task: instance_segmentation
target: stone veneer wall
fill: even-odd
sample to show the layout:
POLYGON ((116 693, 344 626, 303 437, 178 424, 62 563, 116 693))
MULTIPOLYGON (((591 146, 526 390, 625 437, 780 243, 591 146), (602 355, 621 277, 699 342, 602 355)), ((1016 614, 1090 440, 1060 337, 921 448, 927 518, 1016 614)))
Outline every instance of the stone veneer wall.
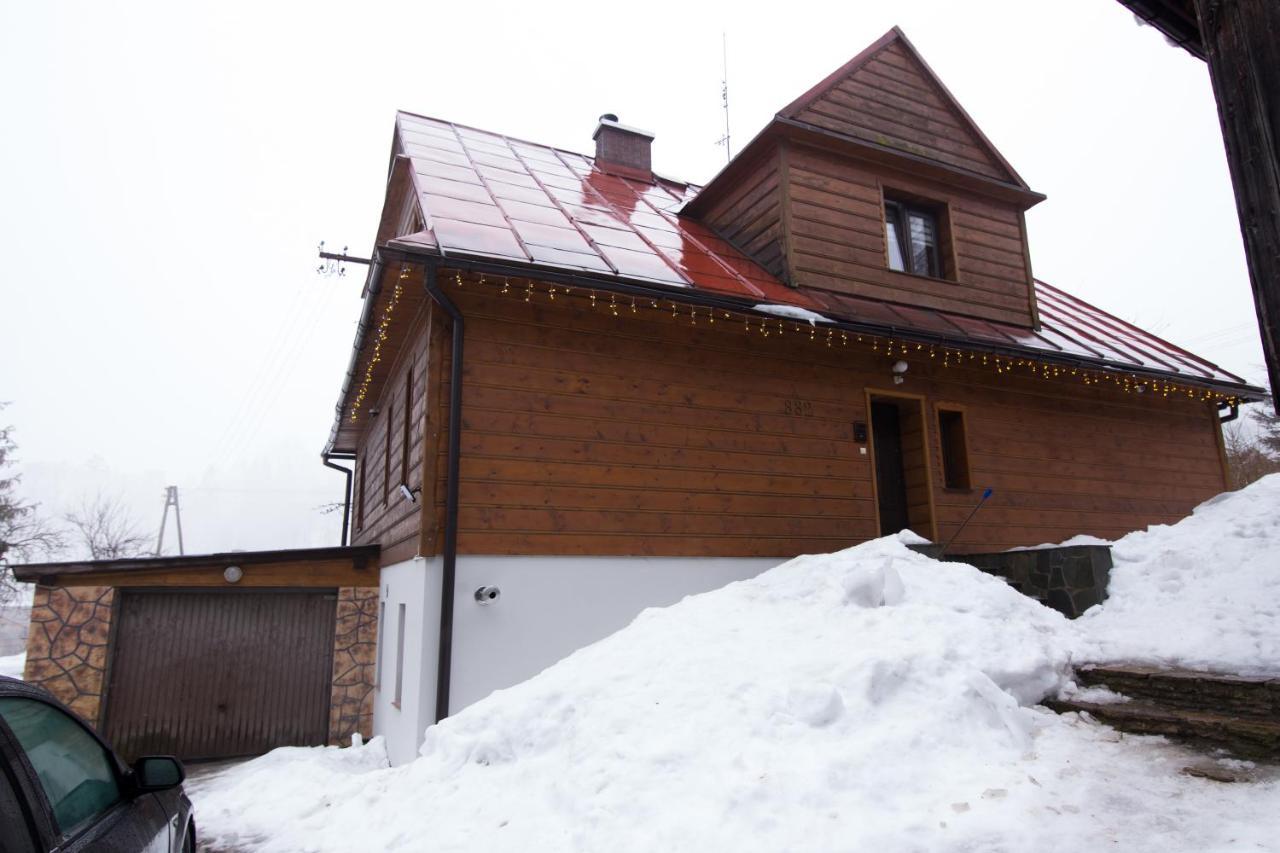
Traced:
MULTIPOLYGON (((1002 577, 1020 592, 1073 619, 1078 617, 1091 607, 1106 601, 1110 572, 1113 565, 1110 545, 1080 545, 980 554, 945 554, 940 560, 967 563, 987 573, 1002 577)), ((907 546, 912 550, 938 559, 943 546, 933 544, 907 546)))
POLYGON ((372 732, 379 593, 378 587, 346 587, 339 590, 337 604, 337 617, 334 642, 333 673, 330 709, 329 744, 345 746, 356 731, 368 738, 372 732))
POLYGON ((108 658, 108 648, 113 612, 114 591, 113 587, 56 587, 36 586, 27 645, 24 680, 43 687, 95 727, 99 724, 108 658))

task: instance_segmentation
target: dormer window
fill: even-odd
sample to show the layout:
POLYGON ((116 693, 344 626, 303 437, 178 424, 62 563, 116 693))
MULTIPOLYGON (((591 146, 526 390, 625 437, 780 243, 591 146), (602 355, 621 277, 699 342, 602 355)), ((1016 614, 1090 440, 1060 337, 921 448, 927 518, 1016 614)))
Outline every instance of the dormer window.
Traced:
POLYGON ((939 218, 935 209, 917 202, 885 196, 885 218, 889 269, 937 278, 944 277, 939 247, 940 237, 939 218))

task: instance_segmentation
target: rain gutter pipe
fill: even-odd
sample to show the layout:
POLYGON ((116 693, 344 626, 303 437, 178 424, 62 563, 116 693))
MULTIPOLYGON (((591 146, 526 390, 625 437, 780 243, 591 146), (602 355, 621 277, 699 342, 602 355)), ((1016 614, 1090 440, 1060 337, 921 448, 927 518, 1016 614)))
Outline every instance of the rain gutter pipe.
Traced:
POLYGON ((458 527, 460 438, 462 393, 462 375, 465 329, 463 316, 457 307, 440 288, 437 278, 437 262, 428 259, 425 263, 424 286, 430 298, 450 316, 452 323, 452 345, 448 431, 446 490, 446 516, 442 557, 441 601, 437 672, 435 722, 439 722, 449 715, 458 527))
POLYGON ((323 464, 329 468, 343 472, 345 476, 345 481, 342 522, 340 545, 344 546, 348 545, 350 512, 352 493, 352 487, 354 468, 348 468, 335 464, 331 460, 335 458, 346 460, 350 460, 354 463, 356 457, 354 453, 346 453, 330 452, 322 455, 323 464))

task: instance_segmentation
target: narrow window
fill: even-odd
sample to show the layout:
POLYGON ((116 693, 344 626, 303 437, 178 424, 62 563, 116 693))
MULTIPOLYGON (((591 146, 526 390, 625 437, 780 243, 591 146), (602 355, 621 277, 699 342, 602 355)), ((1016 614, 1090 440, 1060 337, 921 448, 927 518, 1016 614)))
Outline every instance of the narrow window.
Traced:
POLYGON ((384 453, 384 487, 382 491, 382 500, 385 505, 389 493, 394 486, 392 485, 391 472, 393 422, 393 403, 388 399, 385 417, 386 421, 384 453))
POLYGON ((405 637, 406 604, 402 603, 398 605, 398 616, 396 662, 393 705, 398 708, 401 704, 402 697, 405 637))
POLYGON ((412 419, 413 369, 411 364, 407 370, 405 386, 405 399, 403 411, 403 427, 401 465, 401 483, 408 485, 409 481, 409 473, 412 419))
POLYGON ((943 277, 943 272, 939 247, 939 226, 937 212, 925 205, 886 197, 885 204, 886 233, 889 269, 933 277, 943 277))
POLYGON ((380 691, 381 685, 381 677, 383 661, 383 651, 385 644, 384 640, 386 627, 386 604, 385 600, 380 603, 378 626, 379 633, 376 644, 375 679, 375 689, 380 691))
POLYGON ((361 459, 354 464, 355 472, 358 482, 356 514, 356 524, 357 530, 363 530, 365 523, 365 501, 366 491, 365 482, 367 478, 366 463, 367 459, 361 459))
POLYGON ((968 457, 966 432, 963 411, 939 409, 938 414, 939 429, 941 441, 945 487, 955 489, 971 489, 971 481, 968 457))

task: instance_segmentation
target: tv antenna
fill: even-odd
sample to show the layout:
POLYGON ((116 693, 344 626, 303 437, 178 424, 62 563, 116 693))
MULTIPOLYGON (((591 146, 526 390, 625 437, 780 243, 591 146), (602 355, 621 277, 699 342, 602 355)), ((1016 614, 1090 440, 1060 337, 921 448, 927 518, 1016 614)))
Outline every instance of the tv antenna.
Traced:
POLYGON ((729 105, 727 71, 727 35, 722 30, 722 49, 723 71, 721 93, 725 125, 725 133, 715 144, 725 146, 727 163, 732 160, 729 114, 729 105))

